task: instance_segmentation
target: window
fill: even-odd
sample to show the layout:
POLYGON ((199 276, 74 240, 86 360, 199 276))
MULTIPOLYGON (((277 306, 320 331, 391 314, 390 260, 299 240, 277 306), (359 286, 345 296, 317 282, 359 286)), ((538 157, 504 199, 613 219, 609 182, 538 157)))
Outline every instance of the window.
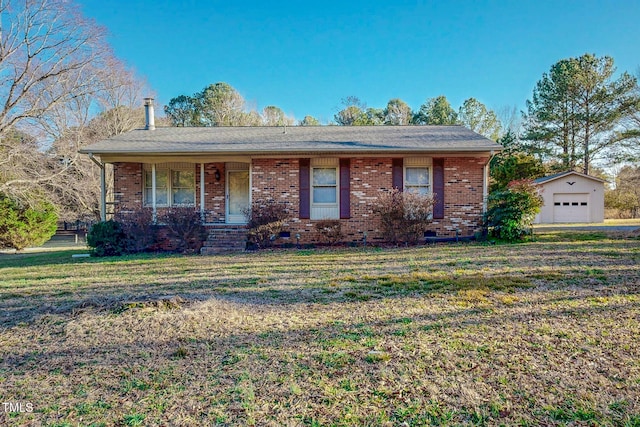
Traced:
MULTIPOLYGON (((156 206, 172 206, 195 205, 195 171, 183 168, 179 169, 174 169, 162 167, 156 167, 156 206)), ((144 204, 147 206, 153 206, 153 172, 149 164, 149 168, 144 170, 144 204)))
POLYGON ((311 159, 309 179, 310 219, 340 219, 340 186, 339 177, 340 163, 338 158, 316 158, 311 159))
POLYGON ((408 192, 413 192, 421 194, 429 194, 431 191, 429 167, 406 167, 405 170, 404 189, 408 192))
POLYGON ((175 170, 171 172, 171 183, 172 205, 195 205, 195 176, 194 171, 175 170))
MULTIPOLYGON (((168 170, 162 170, 156 169, 156 206, 168 206, 168 170)), ((153 204, 152 181, 152 170, 145 170, 145 205, 151 206, 153 204)))
POLYGON ((337 168, 313 168, 312 180, 313 190, 313 204, 337 204, 337 168))

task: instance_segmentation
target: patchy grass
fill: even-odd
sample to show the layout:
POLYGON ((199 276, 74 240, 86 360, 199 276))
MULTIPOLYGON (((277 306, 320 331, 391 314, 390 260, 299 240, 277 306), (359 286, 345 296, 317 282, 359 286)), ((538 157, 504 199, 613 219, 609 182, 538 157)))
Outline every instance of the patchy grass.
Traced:
POLYGON ((410 425, 596 425, 631 426, 640 424, 640 241, 637 236, 596 233, 537 232, 534 242, 516 245, 461 244, 390 250, 279 251, 205 257, 158 256, 150 255, 103 259, 71 258, 72 251, 0 256, 0 402, 33 403, 33 412, 0 412, 0 425, 187 425, 308 425, 313 426, 410 425))

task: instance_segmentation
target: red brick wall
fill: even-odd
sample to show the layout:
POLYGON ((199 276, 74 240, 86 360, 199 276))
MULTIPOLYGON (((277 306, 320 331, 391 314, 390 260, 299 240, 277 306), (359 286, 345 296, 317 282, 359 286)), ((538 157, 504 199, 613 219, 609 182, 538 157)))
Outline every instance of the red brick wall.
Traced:
POLYGON ((141 207, 143 202, 143 173, 142 164, 138 163, 122 163, 118 162, 113 164, 114 172, 114 200, 116 212, 126 209, 133 209, 141 207))
POLYGON ((483 167, 489 158, 446 158, 444 162, 445 201, 445 219, 434 221, 432 229, 436 231, 438 236, 454 237, 457 228, 462 236, 470 236, 481 229, 483 210, 483 167))
MULTIPOLYGON (((225 223, 226 202, 225 195, 225 174, 224 163, 205 163, 205 209, 206 215, 204 220, 208 223, 225 223), (220 178, 219 182, 215 178, 216 169, 219 172, 220 178)), ((198 164, 196 170, 196 206, 200 209, 200 165, 198 164)))
MULTIPOLYGON (((435 231, 438 237, 454 237, 459 229, 461 236, 470 236, 480 229, 482 218, 483 194, 483 165, 487 162, 487 158, 447 158, 444 163, 445 183, 445 219, 434 221, 431 230, 435 231)), ((392 158, 351 158, 350 196, 351 219, 343 220, 342 230, 346 241, 362 241, 365 231, 369 242, 380 240, 378 221, 373 212, 373 205, 379 193, 389 191, 392 187, 392 158)), ((300 233, 302 243, 322 240, 313 227, 317 221, 298 218, 299 195, 298 190, 298 179, 299 163, 297 159, 278 160, 272 159, 260 159, 253 162, 252 177, 252 194, 254 199, 269 199, 289 201, 292 219, 289 226, 292 241, 296 233, 300 233)))
MULTIPOLYGON (((482 220, 483 192, 483 167, 487 158, 462 158, 446 158, 444 162, 445 201, 445 219, 434 221, 431 228, 440 237, 454 237, 458 229, 461 236, 470 236, 479 230, 482 220)), ((380 240, 378 221, 373 212, 373 205, 379 193, 392 189, 392 158, 351 158, 350 193, 351 219, 343 220, 342 230, 346 241, 361 241, 366 231, 368 243, 380 240)), ((299 199, 299 159, 254 159, 252 165, 252 200, 271 199, 287 203, 292 217, 289 227, 292 242, 295 242, 295 234, 300 233, 302 243, 322 241, 313 226, 318 221, 298 219, 299 199)), ((143 192, 142 163, 114 163, 114 183, 116 208, 142 206, 143 192)), ((205 163, 205 206, 207 223, 225 223, 225 176, 224 163, 205 163), (215 170, 220 171, 220 181, 215 180, 215 170)), ((196 175, 196 206, 200 208, 200 168, 198 163, 195 167, 196 175)))

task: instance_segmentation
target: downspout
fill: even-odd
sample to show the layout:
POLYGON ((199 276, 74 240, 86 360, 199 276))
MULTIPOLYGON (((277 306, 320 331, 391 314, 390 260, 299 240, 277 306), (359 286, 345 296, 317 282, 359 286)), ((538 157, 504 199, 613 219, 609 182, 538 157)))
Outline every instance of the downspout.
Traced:
POLYGON ((91 160, 100 168, 101 189, 100 206, 100 218, 102 222, 106 222, 106 181, 105 164, 99 161, 94 157, 93 153, 89 153, 88 155, 91 160))
POLYGON ((483 216, 487 213, 488 190, 488 186, 490 171, 490 164, 492 160, 497 154, 491 149, 491 155, 488 161, 484 166, 483 181, 483 216))

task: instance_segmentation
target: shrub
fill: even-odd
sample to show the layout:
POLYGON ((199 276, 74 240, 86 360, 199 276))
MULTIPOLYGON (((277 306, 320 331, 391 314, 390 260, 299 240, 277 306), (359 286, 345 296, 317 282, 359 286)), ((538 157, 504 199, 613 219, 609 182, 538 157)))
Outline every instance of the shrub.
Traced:
POLYGON ((338 243, 343 237, 341 226, 341 222, 338 220, 334 220, 326 219, 324 220, 318 221, 315 225, 316 230, 320 233, 325 241, 331 245, 338 243))
POLYGON ((485 217, 485 223, 489 228, 492 236, 507 241, 514 241, 521 240, 528 232, 535 216, 539 212, 542 205, 543 201, 532 181, 528 180, 519 180, 517 181, 512 181, 505 190, 494 192, 489 195, 488 200, 488 208, 485 217))
POLYGON ((127 253, 127 237, 122 228, 121 223, 113 220, 102 222, 98 222, 92 226, 87 236, 87 245, 93 248, 92 254, 95 256, 119 256, 127 253))
POLYGON ((394 188, 391 192, 380 194, 374 207, 374 211, 380 219, 382 235, 385 241, 396 244, 403 242, 408 244, 418 242, 423 236, 429 225, 432 221, 432 214, 434 202, 434 195, 426 195, 410 192, 403 192, 394 188))
POLYGON ((153 211, 149 208, 131 210, 123 210, 117 213, 114 219, 120 224, 121 228, 125 235, 125 247, 127 253, 136 253, 150 250, 157 242, 158 238, 158 227, 154 224, 153 217, 153 211))
POLYGON ((168 208, 162 215, 158 217, 158 221, 162 223, 163 227, 167 232, 167 237, 176 243, 176 251, 182 253, 197 253, 203 245, 207 237, 207 231, 203 223, 199 212, 192 208, 186 207, 168 208))
POLYGON ((245 212, 248 229, 247 236, 249 244, 255 245, 259 248, 269 247, 284 228, 288 215, 288 210, 285 204, 278 203, 270 199, 268 200, 259 200, 253 201, 252 205, 245 212))
POLYGON ((19 251, 29 246, 40 246, 48 240, 55 234, 57 226, 57 214, 54 206, 50 203, 46 201, 35 202, 30 205, 25 203, 20 202, 0 193, 0 247, 13 248, 19 251))
POLYGON ((154 225, 152 210, 147 208, 142 209, 119 212, 113 220, 95 224, 87 237, 87 244, 94 248, 93 252, 94 256, 103 256, 122 255, 128 253, 135 253, 150 250, 159 244, 160 229, 165 231, 164 236, 172 242, 177 252, 186 253, 195 253, 201 248, 207 236, 207 232, 201 220, 200 213, 191 208, 170 208, 157 218, 162 225, 154 225))

